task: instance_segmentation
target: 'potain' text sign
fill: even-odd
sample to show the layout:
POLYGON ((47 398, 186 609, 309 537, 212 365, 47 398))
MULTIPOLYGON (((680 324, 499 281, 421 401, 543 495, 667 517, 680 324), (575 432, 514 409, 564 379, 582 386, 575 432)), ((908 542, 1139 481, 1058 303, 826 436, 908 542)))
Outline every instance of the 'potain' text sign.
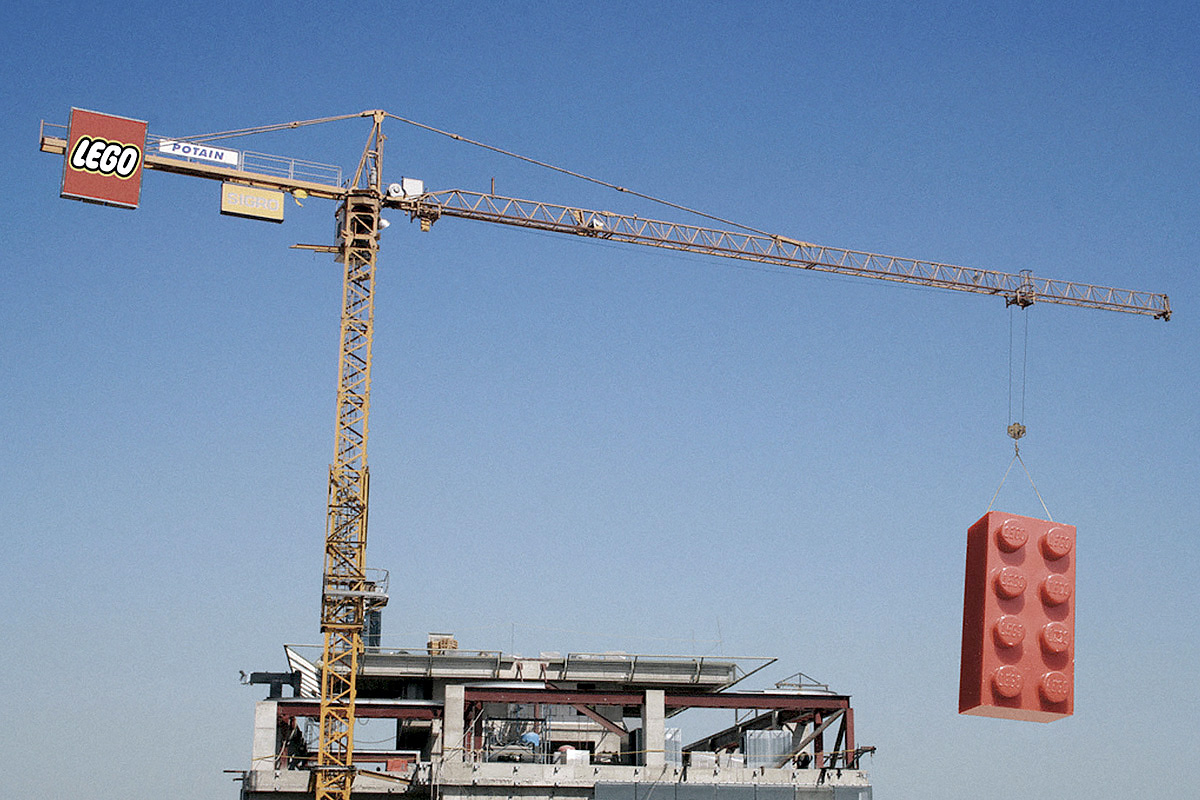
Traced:
POLYGON ((221 210, 222 214, 265 220, 281 223, 284 219, 284 192, 245 186, 231 183, 222 183, 221 210))
POLYGON ((163 140, 158 142, 158 150, 161 154, 192 159, 200 159, 214 162, 237 168, 240 160, 238 151, 218 148, 207 145, 203 145, 171 140, 163 140))
POLYGON ((139 200, 147 122, 73 108, 70 120, 61 193, 62 197, 128 208, 137 208, 139 200))

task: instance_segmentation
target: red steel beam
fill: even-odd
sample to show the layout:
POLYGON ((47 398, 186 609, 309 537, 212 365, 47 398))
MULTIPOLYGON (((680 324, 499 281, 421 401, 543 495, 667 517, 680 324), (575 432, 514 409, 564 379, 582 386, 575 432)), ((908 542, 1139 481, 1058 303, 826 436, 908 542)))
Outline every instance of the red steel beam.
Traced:
MULTIPOLYGON (((849 708, 849 697, 840 695, 764 692, 756 693, 667 693, 664 700, 666 708, 706 708, 780 710, 802 710, 817 709, 836 710, 849 708)), ((606 692, 511 688, 466 688, 466 701, 506 703, 597 706, 601 705, 640 706, 645 702, 644 693, 620 692, 606 692)))
MULTIPOLYGON (((437 707, 365 703, 360 701, 355 705, 355 718, 370 718, 420 720, 432 720, 442 717, 442 709, 437 707)), ((298 717, 319 717, 320 703, 318 700, 280 703, 278 707, 278 715, 280 719, 290 719, 298 717)))

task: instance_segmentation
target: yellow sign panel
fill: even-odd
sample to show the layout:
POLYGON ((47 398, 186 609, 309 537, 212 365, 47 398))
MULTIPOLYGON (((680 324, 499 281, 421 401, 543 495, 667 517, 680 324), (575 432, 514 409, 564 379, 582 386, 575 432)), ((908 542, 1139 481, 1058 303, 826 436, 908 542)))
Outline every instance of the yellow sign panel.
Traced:
POLYGON ((282 223, 284 219, 284 192, 249 187, 231 183, 223 183, 221 197, 221 213, 231 215, 282 223))

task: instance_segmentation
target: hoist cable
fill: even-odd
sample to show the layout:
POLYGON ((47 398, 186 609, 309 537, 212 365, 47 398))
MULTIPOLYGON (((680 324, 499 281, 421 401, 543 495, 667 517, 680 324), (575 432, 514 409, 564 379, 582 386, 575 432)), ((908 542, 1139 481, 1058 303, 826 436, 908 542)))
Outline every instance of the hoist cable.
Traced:
POLYGON ((1019 392, 1020 393, 1019 414, 1014 420, 1013 410, 1015 389, 1014 390, 1015 330, 1013 319, 1016 310, 1010 306, 1009 315, 1009 355, 1008 376, 1009 380, 1008 393, 1008 423, 1024 423, 1026 393, 1029 334, 1029 317, 1025 316, 1026 310, 1022 308, 1023 318, 1023 345, 1019 392))
POLYGON ((1018 419, 1013 419, 1014 379, 1014 332, 1013 316, 1016 311, 1010 307, 1009 324, 1009 348, 1008 433, 1014 441, 1014 454, 988 506, 990 512, 1006 481, 1013 464, 1019 461, 1046 515, 1046 519, 1053 520, 1033 478, 1019 451, 1019 439, 1027 432, 1023 423, 1025 409, 1027 374, 1029 333, 1028 316, 1023 319, 1023 337, 1020 397, 1020 413, 1018 419))
POLYGON ((1013 386, 1013 319, 1014 312, 1011 305, 1009 311, 1008 374, 1008 405, 1007 422, 1010 424, 1014 422, 1012 412, 1013 386))
POLYGON ((1027 384, 1026 378, 1027 370, 1027 360, 1029 336, 1029 316, 1026 310, 1023 308, 1024 334, 1023 354, 1022 361, 1021 392, 1021 417, 1018 421, 1023 423, 1024 419, 1026 390, 1027 384))

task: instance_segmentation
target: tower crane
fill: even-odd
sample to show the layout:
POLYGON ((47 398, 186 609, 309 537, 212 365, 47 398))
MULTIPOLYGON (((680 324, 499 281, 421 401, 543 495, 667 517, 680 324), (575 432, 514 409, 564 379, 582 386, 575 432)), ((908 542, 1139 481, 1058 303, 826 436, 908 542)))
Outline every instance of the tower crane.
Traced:
MULTIPOLYGON (((343 268, 335 452, 329 473, 320 623, 324 641, 321 668, 318 754, 312 785, 317 800, 348 800, 355 772, 353 759, 356 686, 367 613, 386 602, 386 595, 365 568, 369 483, 367 456, 373 329, 373 284, 385 208, 407 213, 426 232, 442 217, 467 219, 795 268, 998 296, 1019 308, 1042 302, 1144 315, 1166 320, 1172 315, 1167 295, 1035 277, 1028 271, 1009 273, 825 246, 748 229, 731 231, 463 190, 426 191, 418 180, 385 185, 382 179, 383 121, 388 118, 411 122, 379 109, 356 114, 293 122, 177 140, 146 136, 140 147, 141 168, 221 181, 225 184, 337 201, 337 242, 333 245, 299 245, 295 247, 333 254, 343 268), (353 177, 344 181, 303 168, 308 162, 277 158, 267 166, 246 158, 221 159, 203 155, 202 141, 267 132, 350 118, 369 118, 373 126, 353 177), (183 158, 169 153, 168 141, 183 158)), ((93 173, 132 162, 127 150, 98 137, 79 137, 63 126, 42 122, 39 148, 93 173)), ((130 205, 67 192, 64 178, 64 196, 118 205, 130 205)))

